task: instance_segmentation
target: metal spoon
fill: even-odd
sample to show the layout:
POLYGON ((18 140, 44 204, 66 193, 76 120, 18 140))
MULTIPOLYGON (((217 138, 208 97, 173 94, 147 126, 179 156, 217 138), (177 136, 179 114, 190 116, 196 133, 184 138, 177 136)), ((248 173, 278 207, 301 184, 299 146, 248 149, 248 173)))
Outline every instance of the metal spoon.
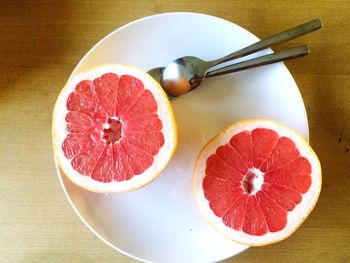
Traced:
MULTIPOLYGON (((248 55, 273 45, 279 44, 314 31, 322 27, 322 22, 318 19, 314 19, 314 20, 274 35, 270 37, 255 43, 249 46, 234 52, 222 58, 211 61, 205 61, 193 56, 186 56, 175 60, 165 67, 154 68, 148 71, 151 76, 158 81, 166 92, 172 96, 179 96, 192 90, 199 86, 203 79, 207 74, 209 69, 219 64, 241 57, 248 55)), ((215 76, 229 73, 244 69, 272 63, 301 56, 308 54, 308 48, 304 46, 303 48, 283 51, 288 53, 276 53, 264 57, 263 61, 258 61, 256 65, 254 59, 249 61, 249 67, 245 66, 241 68, 236 65, 234 71, 228 69, 232 66, 228 66, 223 69, 219 69, 216 73, 212 72, 210 76, 215 76)), ((239 63, 241 67, 243 65, 239 63)))

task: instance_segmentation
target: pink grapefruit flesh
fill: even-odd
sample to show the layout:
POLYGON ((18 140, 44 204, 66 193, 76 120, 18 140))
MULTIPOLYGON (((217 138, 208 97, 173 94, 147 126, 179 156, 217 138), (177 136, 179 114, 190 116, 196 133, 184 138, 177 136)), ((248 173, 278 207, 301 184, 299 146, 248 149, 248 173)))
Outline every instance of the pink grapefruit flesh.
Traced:
POLYGON ((127 180, 147 169, 154 161, 153 157, 164 144, 164 137, 162 131, 162 123, 157 115, 157 105, 151 92, 144 89, 142 82, 131 76, 126 75, 120 77, 113 73, 106 73, 92 81, 81 81, 69 96, 66 106, 69 111, 66 116, 68 134, 62 145, 62 149, 66 157, 71 159, 72 167, 77 171, 98 181, 106 182, 127 180), (152 145, 153 149, 148 149, 147 145, 152 145))
POLYGON ((156 177, 170 159, 176 144, 176 134, 173 115, 167 98, 159 85, 152 78, 142 71, 126 66, 116 65, 98 68, 75 78, 67 84, 57 102, 54 113, 54 147, 60 166, 68 177, 78 184, 90 190, 102 192, 132 190, 143 185, 156 177), (128 183, 127 181, 133 182, 132 178, 145 176, 145 180, 137 179, 135 183, 128 183))
POLYGON ((305 140, 289 129, 279 124, 266 120, 257 120, 235 123, 216 137, 203 148, 197 160, 194 176, 194 189, 198 205, 209 221, 225 235, 236 241, 251 245, 262 245, 279 241, 287 237, 297 228, 310 212, 317 201, 321 185, 321 172, 319 162, 316 156, 305 140))

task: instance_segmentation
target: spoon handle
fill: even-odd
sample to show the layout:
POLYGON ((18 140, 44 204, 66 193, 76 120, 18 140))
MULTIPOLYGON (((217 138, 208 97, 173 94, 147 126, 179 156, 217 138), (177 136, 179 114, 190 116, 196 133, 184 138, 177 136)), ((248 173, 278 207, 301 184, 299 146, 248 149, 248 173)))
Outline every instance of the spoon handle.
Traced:
POLYGON ((251 68, 260 66, 274 63, 299 57, 305 56, 305 55, 309 54, 309 49, 307 45, 292 48, 279 52, 266 55, 245 61, 232 65, 226 66, 222 68, 207 72, 206 77, 212 77, 221 75, 235 72, 251 68))
POLYGON ((251 45, 232 53, 220 59, 212 61, 213 65, 214 66, 230 60, 245 56, 274 45, 276 45, 290 40, 314 31, 322 27, 322 23, 320 19, 315 19, 303 24, 274 35, 263 40, 257 42, 251 45))

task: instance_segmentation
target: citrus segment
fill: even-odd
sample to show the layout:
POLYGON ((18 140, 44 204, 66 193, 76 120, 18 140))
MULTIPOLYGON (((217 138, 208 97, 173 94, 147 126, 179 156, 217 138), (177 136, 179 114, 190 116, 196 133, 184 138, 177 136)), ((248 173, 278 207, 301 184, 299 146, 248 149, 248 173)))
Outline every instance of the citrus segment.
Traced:
POLYGON ((227 213, 223 214, 222 221, 227 227, 238 230, 242 229, 243 224, 244 224, 247 211, 247 207, 248 197, 247 195, 241 195, 241 196, 237 201, 233 202, 227 213))
POLYGON ((256 128, 258 129, 254 129, 251 133, 252 146, 253 152, 253 166, 257 168, 260 168, 265 162, 270 155, 274 148, 278 139, 278 134, 274 131, 269 129, 261 128, 256 128))
POLYGON ((124 154, 120 144, 114 144, 113 147, 113 156, 114 160, 115 170, 114 180, 119 181, 123 181, 131 179, 133 177, 134 173, 124 154))
POLYGON ((151 92, 146 90, 138 97, 134 103, 123 115, 125 120, 128 120, 137 118, 142 116, 146 116, 150 114, 155 113, 157 110, 157 105, 155 100, 151 92))
POLYGON ((140 136, 144 133, 153 132, 157 132, 162 130, 162 123, 158 117, 158 116, 154 114, 150 114, 150 115, 141 116, 141 117, 128 120, 125 124, 125 125, 124 129, 126 133, 133 132, 139 132, 140 136))
POLYGON ((265 182, 261 190, 261 191, 265 193, 278 203, 281 207, 287 211, 292 211, 295 207, 295 206, 301 202, 302 198, 301 194, 294 190, 288 187, 282 185, 276 184, 272 184, 265 181, 265 182))
POLYGON ((126 134, 124 140, 128 143, 133 145, 139 148, 144 151, 153 155, 157 154, 159 150, 164 143, 164 138, 163 134, 159 131, 160 132, 146 132, 141 134, 135 133, 129 132, 131 133, 126 134))
POLYGON ((151 166, 154 160, 152 155, 130 144, 128 144, 123 141, 120 144, 122 151, 119 153, 124 156, 125 156, 127 162, 132 171, 133 171, 134 175, 138 175, 145 171, 147 168, 151 166))
POLYGON ((108 116, 113 116, 116 105, 115 100, 116 102, 116 96, 118 92, 119 80, 119 76, 113 73, 106 73, 101 76, 94 79, 92 84, 91 85, 92 92, 96 94, 97 101, 101 104, 97 106, 102 106, 104 113, 108 116))
POLYGON ((99 142, 96 144, 92 142, 87 144, 86 144, 85 148, 76 156, 71 160, 72 168, 83 175, 89 175, 93 172, 92 171, 96 165, 105 147, 103 143, 99 142))
POLYGON ((230 141, 231 146, 238 152, 248 168, 252 168, 253 166, 253 151, 252 140, 250 134, 250 133, 244 131, 234 136, 233 136, 230 141))
POLYGON ((295 143, 290 139, 286 137, 280 137, 275 145, 273 150, 266 161, 264 163, 260 169, 262 170, 260 171, 266 172, 278 169, 283 167, 294 160, 299 157, 299 152, 296 148, 295 143))
POLYGON ((119 116, 124 116, 125 112, 131 107, 143 92, 144 91, 143 84, 140 80, 133 77, 129 75, 125 75, 121 77, 119 85, 119 91, 117 95, 117 102, 119 106, 116 110, 115 114, 119 116))
POLYGON ((317 200, 321 185, 321 173, 319 161, 309 145, 298 135, 289 129, 277 123, 266 120, 255 120, 234 124, 211 140, 202 150, 197 159, 193 180, 193 185, 197 202, 201 210, 209 221, 213 225, 230 238, 239 242, 251 245, 261 245, 276 242, 287 237, 297 228, 310 212, 317 200))
POLYGON ((281 230, 286 226, 287 220, 287 211, 280 206, 277 202, 278 201, 274 199, 265 194, 262 190, 256 193, 256 198, 262 212, 264 218, 268 227, 268 231, 272 232, 276 232, 281 230))
POLYGON ((254 195, 250 196, 248 196, 248 200, 246 210, 246 212, 242 229, 245 233, 252 235, 260 236, 265 234, 268 230, 266 222, 266 219, 262 212, 260 204, 254 195))
POLYGON ((106 146, 103 151, 98 160, 94 168, 91 173, 91 178, 97 181, 103 182, 106 183, 113 181, 114 179, 115 170, 113 158, 113 148, 110 146, 106 146))
POLYGON ((155 178, 165 166, 172 156, 177 142, 176 131, 173 114, 167 98, 160 86, 146 72, 127 66, 115 65, 100 67, 78 75, 68 82, 58 98, 55 106, 53 120, 53 132, 54 150, 60 166, 66 175, 74 182, 83 187, 93 191, 107 192, 132 190, 141 187, 155 178))
POLYGON ((242 179, 243 175, 238 171, 233 168, 226 163, 220 158, 216 155, 213 155, 209 157, 207 161, 206 172, 208 178, 210 177, 217 178, 222 181, 229 181, 240 182, 242 179))
POLYGON ((308 160, 304 157, 300 157, 286 166, 274 171, 268 172, 265 174, 264 179, 265 181, 273 184, 282 185, 290 188, 295 190, 301 194, 307 192, 311 184, 311 179, 310 175, 311 171, 311 166, 308 160))
POLYGON ((210 203, 210 206, 213 211, 217 216, 222 217, 227 214, 228 210, 233 206, 231 205, 237 201, 237 200, 241 198, 242 194, 242 190, 237 183, 236 188, 225 193, 221 194, 216 194, 210 203))
POLYGON ((217 148, 216 155, 231 167, 242 174, 245 174, 248 170, 249 168, 242 158, 238 152, 228 144, 221 146, 217 148))

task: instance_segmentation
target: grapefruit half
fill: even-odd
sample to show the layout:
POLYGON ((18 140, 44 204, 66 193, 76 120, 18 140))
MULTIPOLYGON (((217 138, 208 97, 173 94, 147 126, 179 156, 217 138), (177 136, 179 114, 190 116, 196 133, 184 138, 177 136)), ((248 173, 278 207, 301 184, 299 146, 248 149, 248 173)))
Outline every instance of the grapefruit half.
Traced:
POLYGON ((317 202, 321 188, 321 168, 318 158, 307 142, 299 135, 290 129, 278 123, 268 120, 252 120, 234 123, 211 140, 201 151, 196 161, 193 179, 193 188, 198 207, 209 223, 226 236, 234 241, 253 246, 259 246, 277 242, 286 238, 292 234, 308 216, 317 202))
POLYGON ((167 97, 160 85, 144 71, 125 65, 105 65, 80 74, 72 78, 61 91, 55 105, 53 115, 53 148, 59 167, 63 170, 64 174, 76 184, 88 190, 102 193, 129 191, 142 187, 156 178, 165 167, 174 153, 177 143, 177 135, 173 112, 167 97))

